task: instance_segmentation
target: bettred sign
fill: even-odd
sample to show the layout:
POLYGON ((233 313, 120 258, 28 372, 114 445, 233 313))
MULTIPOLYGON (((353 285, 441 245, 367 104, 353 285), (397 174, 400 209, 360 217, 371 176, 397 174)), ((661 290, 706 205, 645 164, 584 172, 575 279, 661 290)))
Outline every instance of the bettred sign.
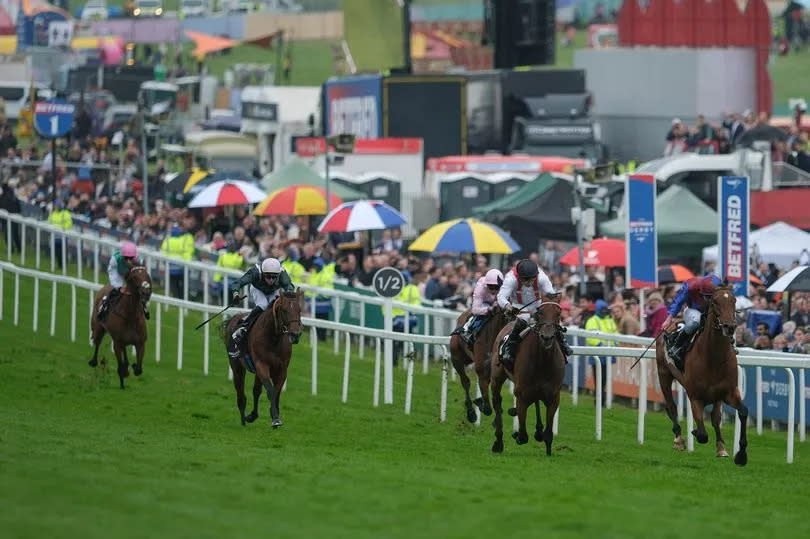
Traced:
MULTIPOLYGON (((422 147, 422 139, 416 138, 381 138, 377 139, 356 139, 352 154, 416 154, 420 152, 422 147)), ((296 139, 296 154, 301 157, 313 157, 319 155, 323 155, 325 151, 325 142, 323 137, 301 137, 296 139)))

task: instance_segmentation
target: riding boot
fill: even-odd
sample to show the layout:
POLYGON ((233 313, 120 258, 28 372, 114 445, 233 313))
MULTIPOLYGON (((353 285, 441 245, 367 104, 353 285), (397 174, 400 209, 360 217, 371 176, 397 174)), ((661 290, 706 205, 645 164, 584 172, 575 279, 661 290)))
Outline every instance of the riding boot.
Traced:
POLYGON ((685 332, 686 331, 680 330, 672 340, 671 347, 669 351, 671 359, 677 368, 683 373, 684 368, 684 357, 686 349, 691 339, 692 335, 685 332))
POLYGON ((573 354, 573 350, 568 344, 565 339, 564 333, 558 330, 557 336, 559 343, 565 357, 566 365, 568 362, 568 357, 573 354))
POLYGON ((515 359, 515 354, 516 348, 520 339, 520 333, 526 328, 528 324, 520 318, 516 319, 516 320, 512 330, 503 344, 501 350, 500 361, 506 370, 513 372, 515 359))
POLYGON ((114 305, 116 301, 121 294, 120 290, 117 288, 112 288, 108 294, 102 298, 102 301, 100 305, 98 315, 97 315, 99 320, 104 320, 111 309, 114 305))
POLYGON ((254 322, 263 311, 262 307, 255 306, 249 314, 241 320, 239 326, 232 335, 233 340, 237 349, 241 349, 249 330, 252 326, 254 322))

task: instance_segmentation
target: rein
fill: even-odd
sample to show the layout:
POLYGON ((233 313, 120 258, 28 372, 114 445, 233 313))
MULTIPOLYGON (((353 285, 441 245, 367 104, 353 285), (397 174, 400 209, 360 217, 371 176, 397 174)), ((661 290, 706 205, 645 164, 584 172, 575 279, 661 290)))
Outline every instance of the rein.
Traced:
POLYGON ((297 320, 288 320, 286 316, 286 311, 280 308, 281 296, 273 302, 272 311, 273 312, 276 334, 280 335, 289 334, 289 324, 292 322, 296 322, 301 323, 300 314, 297 320))
POLYGON ((722 322, 720 315, 717 309, 716 303, 713 296, 709 301, 709 308, 714 316, 714 329, 722 333, 724 328, 730 328, 732 332, 732 337, 729 338, 732 343, 734 342, 733 332, 736 328, 736 320, 732 323, 722 322))

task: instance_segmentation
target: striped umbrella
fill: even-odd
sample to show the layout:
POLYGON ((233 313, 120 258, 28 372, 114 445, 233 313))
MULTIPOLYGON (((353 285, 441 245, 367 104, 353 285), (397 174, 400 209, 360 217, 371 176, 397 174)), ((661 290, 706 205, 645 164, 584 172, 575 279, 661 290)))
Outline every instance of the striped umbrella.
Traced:
MULTIPOLYGON (((253 213, 257 215, 323 215, 327 213, 326 196, 325 189, 316 186, 302 185, 293 185, 273 191, 256 207, 253 213)), ((340 205, 343 201, 337 196, 330 193, 331 208, 340 205)))
POLYGON ((484 254, 510 254, 520 250, 520 246, 505 232, 497 226, 470 218, 446 221, 435 225, 424 232, 410 245, 409 250, 414 251, 453 252, 466 252, 484 254))
POLYGON ((209 175, 213 172, 212 170, 200 169, 194 169, 189 173, 183 188, 183 192, 188 193, 191 188, 209 175))
POLYGON ((257 187, 249 183, 241 181, 218 181, 206 187, 200 192, 189 202, 188 207, 192 208, 201 207, 214 207, 240 205, 244 205, 256 203, 264 199, 266 193, 257 187))
POLYGON ((347 232, 388 229, 408 223, 397 210, 381 201, 377 200, 360 200, 344 203, 335 208, 327 215, 319 226, 318 231, 322 233, 333 232, 347 232))
POLYGON ((684 266, 677 264, 658 266, 658 282, 662 284, 667 283, 678 283, 686 281, 694 277, 694 273, 684 266))

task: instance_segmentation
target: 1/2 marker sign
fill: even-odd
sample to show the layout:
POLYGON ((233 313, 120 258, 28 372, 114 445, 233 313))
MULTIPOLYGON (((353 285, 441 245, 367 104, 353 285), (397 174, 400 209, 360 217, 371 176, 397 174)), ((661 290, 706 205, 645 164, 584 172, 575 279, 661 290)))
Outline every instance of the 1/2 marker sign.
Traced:
POLYGON ((395 268, 391 267, 385 267, 378 270, 373 277, 373 286, 375 291, 379 296, 387 298, 392 298, 398 295, 403 289, 405 282, 404 278, 401 272, 395 268))
POLYGON ((34 109, 34 125, 37 132, 40 136, 48 138, 57 138, 62 137, 69 133, 73 124, 75 109, 75 105, 59 100, 55 100, 47 102, 36 102, 34 109))

